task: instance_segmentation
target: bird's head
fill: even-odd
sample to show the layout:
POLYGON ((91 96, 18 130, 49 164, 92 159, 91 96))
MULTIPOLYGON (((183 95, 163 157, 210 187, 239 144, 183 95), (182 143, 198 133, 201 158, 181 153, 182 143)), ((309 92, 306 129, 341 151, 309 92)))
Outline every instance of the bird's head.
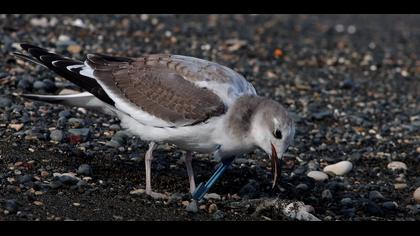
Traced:
POLYGON ((280 173, 279 160, 292 142, 295 134, 295 126, 293 120, 283 106, 274 100, 265 99, 263 102, 259 103, 255 110, 255 114, 251 123, 251 134, 256 145, 267 153, 272 158, 272 167, 274 176, 273 187, 275 186, 277 177, 280 173))

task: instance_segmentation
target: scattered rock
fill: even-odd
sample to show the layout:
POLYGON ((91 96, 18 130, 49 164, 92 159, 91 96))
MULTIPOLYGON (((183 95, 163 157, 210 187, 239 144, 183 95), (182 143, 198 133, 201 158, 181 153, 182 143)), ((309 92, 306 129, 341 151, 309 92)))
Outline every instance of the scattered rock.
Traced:
POLYGON ((413 195, 413 198, 418 202, 420 202, 420 187, 416 189, 413 195))
POLYGON ((218 210, 213 214, 212 218, 215 220, 220 220, 224 218, 225 217, 225 213, 223 211, 219 210, 218 210))
POLYGON ((83 164, 79 166, 77 170, 77 174, 88 176, 91 176, 92 174, 92 167, 91 169, 90 165, 86 164, 83 164))
POLYGON ((400 190, 406 188, 407 186, 407 184, 403 183, 396 183, 395 182, 394 187, 396 190, 400 190))
POLYGON ((22 176, 19 178, 19 182, 22 184, 30 182, 33 180, 33 176, 29 174, 25 174, 27 175, 22 176))
POLYGON ((62 183, 66 185, 73 185, 77 184, 80 179, 75 176, 74 174, 70 173, 58 174, 60 173, 56 173, 55 172, 54 177, 62 183))
POLYGON ((18 204, 16 200, 14 199, 10 199, 5 201, 5 206, 4 204, 5 209, 12 213, 16 212, 18 209, 18 204))
POLYGON ((59 130, 52 130, 50 133, 50 139, 54 141, 60 142, 62 141, 64 136, 63 131, 59 130))
POLYGON ((398 208, 398 204, 395 202, 391 201, 387 201, 387 202, 382 203, 383 208, 387 209, 388 210, 394 210, 398 208))
POLYGON ((85 121, 83 119, 75 118, 69 118, 68 121, 69 126, 72 128, 79 128, 84 126, 85 125, 85 121))
POLYGON ((90 129, 88 128, 82 128, 78 129, 69 129, 68 131, 70 135, 69 138, 70 143, 79 143, 87 140, 88 137, 90 133, 90 129))
POLYGON ((327 189, 323 191, 321 195, 322 199, 327 200, 331 200, 333 198, 332 194, 330 190, 327 189))
POLYGON ((12 100, 7 97, 4 96, 0 96, 0 107, 3 108, 8 107, 12 104, 12 100))
POLYGON ((385 198, 381 193, 375 190, 370 192, 369 193, 369 199, 373 201, 382 200, 386 199, 385 198))
POLYGON ((304 191, 308 190, 308 188, 309 188, 307 184, 302 183, 300 184, 299 184, 295 187, 297 190, 304 191))
POLYGON ((57 189, 63 186, 63 183, 61 181, 57 180, 53 180, 49 185, 50 188, 53 189, 57 189))
POLYGON ((376 203, 372 201, 368 201, 367 205, 366 206, 367 212, 371 214, 372 215, 379 215, 383 214, 383 212, 381 208, 376 203))
POLYGON ((211 204, 208 209, 209 213, 211 214, 215 213, 218 209, 217 205, 215 204, 211 204))
POLYGON ((328 117, 332 116, 332 112, 330 111, 323 111, 315 113, 312 114, 312 118, 316 120, 322 120, 328 117))
POLYGON ((208 200, 221 200, 221 196, 219 194, 215 193, 207 193, 209 194, 205 194, 204 198, 208 200))
POLYGON ((15 129, 17 131, 21 130, 21 128, 25 125, 23 124, 9 124, 9 127, 15 129))
POLYGON ((41 206, 44 205, 43 202, 39 201, 34 201, 33 204, 37 206, 41 206))
POLYGON ((348 173, 352 170, 353 166, 353 165, 351 162, 347 161, 341 161, 335 164, 326 166, 323 170, 324 172, 328 173, 332 173, 336 175, 340 176, 344 175, 348 173))
POLYGON ((249 180, 249 182, 240 189, 238 193, 239 196, 245 199, 250 199, 257 198, 259 195, 260 194, 258 190, 259 188, 259 184, 254 180, 249 180))
POLYGON ((349 206, 352 205, 353 201, 351 198, 343 198, 340 202, 341 204, 345 206, 349 206))
POLYGON ((145 194, 145 190, 143 189, 137 189, 130 191, 130 194, 133 195, 138 195, 145 194))
POLYGON ((311 171, 307 173, 307 176, 317 181, 324 181, 328 179, 328 175, 323 172, 319 171, 311 171))
POLYGON ((392 161, 394 162, 390 162, 387 166, 388 169, 390 169, 394 171, 395 170, 406 170, 408 169, 406 164, 402 162, 398 161, 392 161))
POLYGON ((40 175, 42 175, 40 176, 44 178, 49 176, 49 172, 45 171, 41 171, 40 175))
POLYGON ((187 212, 196 213, 198 212, 197 202, 194 200, 192 200, 188 205, 186 208, 186 210, 187 212))
POLYGON ((81 52, 82 48, 80 45, 72 44, 68 46, 67 49, 70 53, 75 54, 79 54, 81 52))

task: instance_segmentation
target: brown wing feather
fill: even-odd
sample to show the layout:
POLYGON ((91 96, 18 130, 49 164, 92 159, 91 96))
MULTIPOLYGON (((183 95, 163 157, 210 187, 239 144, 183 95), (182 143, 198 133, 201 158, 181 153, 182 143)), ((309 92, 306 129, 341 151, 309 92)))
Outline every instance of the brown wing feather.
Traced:
POLYGON ((190 125, 205 121, 211 117, 220 115, 225 112, 224 104, 216 94, 204 88, 199 88, 174 70, 169 68, 163 64, 158 63, 150 64, 147 60, 135 61, 112 61, 112 58, 104 58, 98 55, 89 55, 87 63, 94 69, 94 76, 109 87, 118 94, 120 94, 127 100, 141 109, 161 119, 175 124, 190 125))

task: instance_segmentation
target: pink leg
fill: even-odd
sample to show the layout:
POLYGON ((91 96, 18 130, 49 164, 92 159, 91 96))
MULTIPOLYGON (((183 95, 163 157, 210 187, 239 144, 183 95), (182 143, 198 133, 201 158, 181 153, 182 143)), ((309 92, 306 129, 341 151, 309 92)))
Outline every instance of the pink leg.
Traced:
POLYGON ((185 162, 188 175, 190 186, 190 193, 192 193, 194 192, 196 187, 195 182, 193 170, 192 165, 192 153, 191 151, 187 151, 186 153, 185 162))
POLYGON ((153 151, 156 147, 156 145, 153 141, 149 144, 149 148, 147 152, 146 151, 145 159, 146 179, 146 191, 145 189, 146 194, 150 196, 155 199, 167 199, 167 196, 163 194, 155 192, 152 191, 151 184, 151 165, 153 158, 153 151))

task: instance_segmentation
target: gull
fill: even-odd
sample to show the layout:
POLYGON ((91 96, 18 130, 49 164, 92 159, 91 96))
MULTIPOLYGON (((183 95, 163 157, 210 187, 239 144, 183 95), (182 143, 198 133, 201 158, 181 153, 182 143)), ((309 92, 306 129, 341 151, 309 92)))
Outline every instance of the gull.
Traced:
POLYGON ((170 143, 186 151, 185 161, 191 193, 196 189, 192 164, 192 152, 212 154, 215 159, 221 161, 251 152, 259 147, 272 159, 273 183, 274 188, 280 171, 279 160, 292 142, 294 137, 295 127, 293 120, 285 108, 279 103, 271 99, 257 95, 255 88, 243 76, 231 69, 217 63, 188 56, 161 54, 152 54, 134 58, 112 56, 94 53, 86 55, 86 61, 80 61, 58 55, 45 49, 29 44, 21 44, 21 48, 28 54, 14 53, 17 57, 34 62, 51 70, 82 88, 85 92, 68 95, 47 95, 23 94, 22 96, 31 99, 74 106, 83 107, 118 117, 122 127, 132 135, 149 142, 149 147, 145 155, 146 186, 145 193, 153 197, 162 197, 162 194, 152 191, 151 178, 151 165, 155 148, 161 143, 170 143))

